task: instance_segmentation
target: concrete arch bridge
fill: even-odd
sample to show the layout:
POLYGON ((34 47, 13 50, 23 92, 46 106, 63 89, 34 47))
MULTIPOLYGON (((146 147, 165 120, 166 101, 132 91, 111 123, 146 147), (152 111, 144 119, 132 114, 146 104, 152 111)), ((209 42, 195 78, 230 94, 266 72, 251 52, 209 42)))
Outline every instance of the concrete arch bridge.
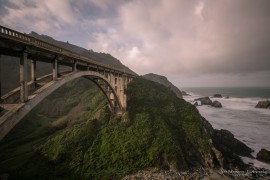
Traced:
POLYGON ((130 81, 137 75, 131 71, 124 68, 120 69, 97 61, 91 58, 83 56, 77 53, 49 43, 40 40, 2 26, 0 26, 0 55, 10 56, 19 58, 20 64, 18 68, 20 80, 20 86, 10 91, 3 95, 1 93, 1 75, 5 70, 1 66, 1 60, 0 63, 0 106, 3 110, 0 117, 0 139, 1 141, 17 123, 40 102, 47 96, 66 83, 72 80, 80 77, 84 77, 94 82, 106 96, 111 112, 120 115, 125 111, 127 107, 125 89, 130 81), (41 77, 36 77, 37 66, 36 64, 38 61, 51 64, 51 73, 41 77), (59 72, 59 66, 70 67, 71 71, 59 72), (30 68, 27 67, 30 61, 30 68), (26 76, 30 73, 30 78, 26 76))

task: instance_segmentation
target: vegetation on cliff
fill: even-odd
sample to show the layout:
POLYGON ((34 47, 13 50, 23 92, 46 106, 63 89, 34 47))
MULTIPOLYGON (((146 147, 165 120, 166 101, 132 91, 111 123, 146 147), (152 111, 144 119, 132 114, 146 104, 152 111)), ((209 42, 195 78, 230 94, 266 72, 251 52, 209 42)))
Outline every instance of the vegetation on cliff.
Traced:
POLYGON ((42 103, 22 122, 12 132, 1 144, 0 158, 8 154, 7 146, 13 143, 13 153, 8 157, 15 157, 17 149, 24 148, 23 153, 35 151, 27 156, 19 156, 0 164, 1 173, 10 173, 11 177, 16 178, 21 177, 39 179, 45 178, 64 179, 90 179, 119 178, 126 174, 150 167, 157 167, 165 169, 175 166, 181 171, 195 166, 206 165, 205 158, 211 154, 211 147, 209 143, 210 135, 204 128, 198 112, 195 107, 179 98, 168 88, 160 84, 141 78, 135 78, 129 85, 127 89, 128 101, 128 112, 121 117, 117 117, 109 113, 105 98, 92 83, 86 83, 84 79, 74 81, 59 90, 42 103), (57 104, 54 98, 59 98, 58 102, 64 100, 65 103, 58 105, 59 112, 49 113, 45 106, 51 103, 57 104), (37 133, 33 134, 36 129, 39 129, 37 133))
POLYGON ((182 98, 183 98, 183 96, 182 92, 167 79, 167 77, 152 73, 149 73, 142 76, 147 79, 161 84, 165 86, 170 88, 176 95, 177 97, 182 98))

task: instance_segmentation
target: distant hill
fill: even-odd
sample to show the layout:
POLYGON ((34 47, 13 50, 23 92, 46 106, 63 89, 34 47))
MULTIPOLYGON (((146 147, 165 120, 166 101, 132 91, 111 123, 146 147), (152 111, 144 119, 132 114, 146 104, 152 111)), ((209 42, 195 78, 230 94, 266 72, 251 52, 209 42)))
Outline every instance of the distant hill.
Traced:
POLYGON ((137 74, 131 70, 126 66, 124 65, 117 59, 111 55, 107 53, 100 52, 96 52, 92 50, 88 50, 84 48, 71 44, 68 42, 66 42, 58 41, 49 36, 45 35, 39 35, 39 34, 35 32, 31 32, 29 35, 33 37, 44 41, 64 48, 75 52, 87 57, 89 57, 96 61, 104 63, 120 69, 126 70, 126 72, 134 73, 137 74))
POLYGON ((170 88, 177 96, 177 97, 182 98, 182 92, 168 80, 165 76, 157 75, 158 74, 148 73, 150 74, 146 74, 142 76, 147 79, 161 84, 165 86, 170 88))

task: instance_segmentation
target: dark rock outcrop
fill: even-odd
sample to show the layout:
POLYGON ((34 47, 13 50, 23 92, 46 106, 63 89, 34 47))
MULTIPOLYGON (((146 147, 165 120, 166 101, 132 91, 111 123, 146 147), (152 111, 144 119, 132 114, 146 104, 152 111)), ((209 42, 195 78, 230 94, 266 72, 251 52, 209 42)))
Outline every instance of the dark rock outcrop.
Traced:
POLYGON ((190 96, 190 94, 189 94, 184 91, 182 91, 182 96, 190 96))
POLYGON ((256 159, 261 160, 259 161, 263 161, 269 163, 270 163, 270 151, 267 150, 262 148, 257 154, 256 159))
MULTIPOLYGON (((240 141, 236 139, 232 133, 230 131, 226 130, 218 130, 214 129, 210 123, 203 117, 201 115, 201 120, 205 130, 209 132, 212 140, 213 145, 222 155, 221 159, 223 159, 223 167, 226 168, 232 169, 234 167, 238 167, 242 169, 247 167, 238 155, 243 156, 252 157, 251 152, 252 154, 253 150, 240 141)), ((219 156, 215 155, 217 156, 217 161, 219 156)))
POLYGON ((169 164, 167 155, 165 151, 163 151, 162 153, 161 151, 160 157, 160 161, 159 165, 160 169, 165 170, 170 170, 170 165, 169 164))
POLYGON ((222 98, 222 95, 220 94, 215 94, 214 93, 213 98, 222 98))
POLYGON ((212 100, 208 97, 204 97, 200 98, 194 100, 196 101, 200 101, 202 105, 212 105, 212 100))
POLYGON ((222 106, 222 105, 219 101, 215 101, 210 105, 217 108, 221 108, 222 106))
POLYGON ((175 86, 164 76, 159 75, 151 73, 143 75, 144 78, 158 83, 170 88, 177 96, 177 97, 182 99, 182 92, 175 86))
POLYGON ((237 139, 234 136, 230 131, 224 129, 218 130, 213 128, 213 127, 205 118, 201 116, 201 120, 205 129, 209 132, 213 141, 213 143, 222 153, 224 152, 228 152, 230 153, 248 157, 252 157, 251 153, 254 152, 253 150, 237 139))
POLYGON ((230 132, 230 131, 222 129, 220 130, 216 130, 215 128, 214 132, 213 137, 214 144, 225 151, 230 152, 233 154, 234 153, 241 156, 252 157, 251 154, 253 151, 253 150, 237 139, 233 137, 235 136, 230 132))
POLYGON ((257 105, 256 104, 255 108, 270 108, 270 101, 268 100, 264 101, 259 101, 257 105))

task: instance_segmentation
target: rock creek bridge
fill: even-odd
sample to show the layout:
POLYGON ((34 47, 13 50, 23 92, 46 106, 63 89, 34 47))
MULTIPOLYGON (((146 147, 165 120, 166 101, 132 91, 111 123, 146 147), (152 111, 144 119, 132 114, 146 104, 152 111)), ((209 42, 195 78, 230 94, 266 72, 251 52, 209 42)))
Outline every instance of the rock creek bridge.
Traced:
POLYGON ((106 96, 111 112, 121 115, 127 107, 125 89, 128 83, 137 75, 126 69, 121 69, 96 61, 91 58, 82 55, 53 44, 51 44, 33 37, 13 30, 2 26, 0 26, 0 55, 10 56, 19 58, 20 64, 18 68, 20 80, 20 86, 10 91, 5 94, 1 95, 1 74, 5 73, 0 63, 0 108, 2 108, 0 119, 0 139, 1 141, 17 123, 40 102, 47 96, 66 83, 72 80, 80 77, 84 77, 94 82, 106 96), (51 69, 52 73, 41 77, 36 77, 37 61, 48 63, 52 64, 51 69), (59 65, 70 67, 71 71, 59 72, 59 65), (28 77, 28 73, 32 75, 29 79, 28 77), (29 62, 30 60, 30 69, 28 66, 29 62))

